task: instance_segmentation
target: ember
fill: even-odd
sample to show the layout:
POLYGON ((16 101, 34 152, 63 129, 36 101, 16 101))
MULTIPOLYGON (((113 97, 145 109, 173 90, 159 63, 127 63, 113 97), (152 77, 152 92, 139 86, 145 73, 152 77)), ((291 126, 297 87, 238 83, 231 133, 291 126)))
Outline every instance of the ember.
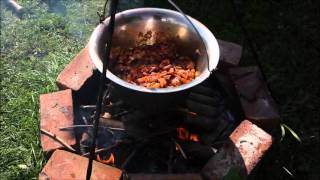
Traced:
MULTIPOLYGON (((139 45, 133 48, 125 49, 119 47, 111 49, 111 70, 119 77, 128 82, 150 88, 159 88, 174 87, 189 83, 196 77, 195 62, 189 57, 178 54, 176 46, 173 41, 167 40, 162 40, 151 45, 145 44, 139 45)), ((152 32, 150 31, 144 35, 142 34, 138 35, 147 39, 152 37, 152 32)))
POLYGON ((114 165, 115 161, 115 157, 114 157, 113 153, 111 153, 108 159, 104 160, 101 159, 99 154, 97 154, 97 160, 102 163, 110 165, 114 165))
POLYGON ((197 134, 189 133, 189 131, 184 128, 180 127, 178 128, 177 129, 177 135, 179 139, 184 140, 188 140, 192 141, 199 142, 199 136, 197 134))

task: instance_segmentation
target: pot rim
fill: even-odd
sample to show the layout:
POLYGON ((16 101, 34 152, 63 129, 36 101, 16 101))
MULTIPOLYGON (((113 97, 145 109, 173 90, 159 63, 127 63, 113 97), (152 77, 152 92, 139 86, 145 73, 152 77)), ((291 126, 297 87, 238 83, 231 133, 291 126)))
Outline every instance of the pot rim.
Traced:
MULTIPOLYGON (((181 91, 186 90, 199 84, 208 78, 213 70, 215 70, 218 63, 219 62, 220 52, 217 40, 212 33, 207 27, 197 20, 189 16, 188 17, 192 22, 199 32, 205 44, 208 56, 209 64, 209 71, 207 67, 206 69, 197 77, 189 83, 181 85, 176 87, 164 88, 160 88, 152 89, 137 85, 132 84, 125 81, 115 75, 107 69, 106 77, 115 83, 119 85, 135 91, 160 94, 167 93, 172 93, 181 91)), ((102 73, 102 61, 98 54, 98 39, 100 38, 102 30, 107 27, 110 18, 107 18, 101 23, 96 27, 91 35, 88 46, 89 50, 89 55, 91 60, 97 69, 102 73)), ((166 13, 175 15, 182 16, 179 12, 173 10, 158 8, 136 8, 134 9, 127 10, 116 14, 116 20, 119 16, 138 13, 150 12, 159 13, 166 13)))

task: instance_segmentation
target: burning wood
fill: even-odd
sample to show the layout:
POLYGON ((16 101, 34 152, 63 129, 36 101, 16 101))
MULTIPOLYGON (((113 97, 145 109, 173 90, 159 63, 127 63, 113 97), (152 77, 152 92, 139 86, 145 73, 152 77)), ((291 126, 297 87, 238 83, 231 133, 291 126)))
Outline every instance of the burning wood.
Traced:
POLYGON ((190 134, 190 140, 192 141, 199 142, 199 139, 197 134, 190 134))
POLYGON ((177 128, 177 137, 182 140, 188 140, 196 142, 199 142, 199 136, 197 134, 191 133, 189 131, 182 127, 178 127, 180 128, 177 128))

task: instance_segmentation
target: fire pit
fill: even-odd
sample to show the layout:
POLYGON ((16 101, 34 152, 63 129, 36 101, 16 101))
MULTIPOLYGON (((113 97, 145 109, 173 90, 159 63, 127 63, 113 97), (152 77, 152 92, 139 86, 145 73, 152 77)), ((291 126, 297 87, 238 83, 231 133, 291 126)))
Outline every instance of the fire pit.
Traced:
MULTIPOLYGON (((108 88, 105 97, 104 115, 100 119, 100 126, 97 148, 97 159, 101 162, 123 169, 129 173, 196 173, 200 171, 205 164, 214 154, 221 145, 220 143, 226 139, 240 121, 233 114, 227 107, 223 93, 217 86, 214 80, 210 79, 192 90, 185 102, 181 107, 172 108, 160 111, 158 113, 151 111, 146 111, 142 108, 136 108, 129 105, 126 102, 115 90, 112 83, 107 84, 108 88)), ((81 124, 85 126, 73 127, 66 127, 60 130, 72 130, 76 128, 80 132, 77 136, 81 137, 79 142, 82 155, 87 156, 88 152, 87 148, 90 144, 90 132, 92 125, 91 119, 93 115, 94 107, 90 105, 79 105, 79 112, 80 118, 76 119, 76 124, 81 124)))
MULTIPOLYGON (((260 71, 256 68, 237 67, 241 56, 241 47, 235 44, 222 41, 218 41, 221 52, 219 65, 220 69, 210 76, 208 69, 212 70, 217 66, 219 54, 215 38, 205 27, 195 20, 193 20, 204 37, 210 37, 205 41, 208 51, 209 65, 201 48, 197 66, 201 75, 195 80, 189 83, 178 87, 158 89, 150 89, 125 82, 108 71, 107 76, 110 80, 105 84, 106 88, 103 98, 103 112, 99 119, 100 123, 95 153, 96 160, 93 165, 92 179, 221 179, 234 170, 239 176, 244 177, 250 174, 265 152, 272 145, 272 138, 265 130, 269 132, 277 124, 278 114, 268 90, 262 80, 260 71), (174 103, 174 106, 168 105, 175 97, 179 97, 179 103, 174 103), (263 130, 249 121, 256 122, 263 130), (247 111, 254 106, 256 111, 247 111), (182 92, 183 96, 177 96, 178 92, 182 92)), ((41 141, 43 150, 51 157, 39 176, 40 179, 84 179, 86 170, 89 152, 89 147, 92 141, 93 117, 96 107, 94 103, 96 99, 98 86, 97 77, 102 68, 101 61, 105 42, 102 38, 105 24, 101 24, 96 30, 87 47, 61 72, 57 79, 57 85, 64 90, 54 93, 40 96, 41 130, 41 141), (56 149, 64 149, 71 152, 62 151, 56 149)), ((116 43, 133 42, 126 36, 120 36, 122 31, 132 27, 126 26, 125 21, 132 14, 144 12, 149 23, 151 17, 160 21, 171 21, 170 17, 163 18, 162 13, 166 12, 179 19, 177 13, 171 11, 156 9, 137 9, 118 15, 117 35, 115 39, 123 38, 128 41, 115 41, 116 43), (157 11, 156 16, 150 11, 157 11)), ((174 27, 175 31, 181 33, 181 28, 174 27)), ((200 47, 201 43, 187 43, 200 47)), ((136 31, 124 31, 132 34, 136 31)), ((195 47, 191 52, 197 51, 195 47)))
MULTIPOLYGON (((107 77, 115 83, 130 90, 149 93, 168 93, 181 91, 194 86, 200 83, 210 76, 210 72, 216 68, 219 58, 219 49, 217 41, 211 32, 202 24, 196 20, 190 17, 197 30, 200 34, 203 40, 203 42, 194 31, 192 27, 181 14, 175 11, 156 8, 137 8, 116 14, 116 24, 113 39, 113 47, 130 48, 135 47, 139 42, 138 34, 150 31, 152 34, 156 34, 160 33, 160 36, 168 36, 177 46, 178 52, 196 58, 196 68, 199 75, 196 80, 186 85, 173 88, 157 89, 151 89, 145 88, 131 84, 125 82, 118 77, 114 75, 111 71, 107 71, 107 77)), ((107 26, 109 21, 109 17, 95 29, 89 41, 89 50, 91 59, 99 71, 102 72, 102 59, 105 59, 104 54, 106 42, 107 26)), ((161 37, 153 36, 147 40, 149 45, 157 42, 161 37)))

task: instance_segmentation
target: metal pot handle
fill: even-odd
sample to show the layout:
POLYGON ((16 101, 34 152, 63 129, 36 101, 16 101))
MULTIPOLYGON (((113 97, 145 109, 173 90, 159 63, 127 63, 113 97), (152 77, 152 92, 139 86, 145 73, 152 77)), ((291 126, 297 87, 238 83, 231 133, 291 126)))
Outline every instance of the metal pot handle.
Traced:
POLYGON ((178 11, 179 11, 180 14, 188 21, 195 31, 197 35, 200 39, 202 44, 204 47, 206 52, 205 52, 207 59, 207 68, 210 74, 213 72, 210 69, 210 64, 207 48, 201 35, 200 34, 200 33, 192 22, 184 12, 179 8, 177 4, 176 4, 171 0, 166 0, 178 11))

